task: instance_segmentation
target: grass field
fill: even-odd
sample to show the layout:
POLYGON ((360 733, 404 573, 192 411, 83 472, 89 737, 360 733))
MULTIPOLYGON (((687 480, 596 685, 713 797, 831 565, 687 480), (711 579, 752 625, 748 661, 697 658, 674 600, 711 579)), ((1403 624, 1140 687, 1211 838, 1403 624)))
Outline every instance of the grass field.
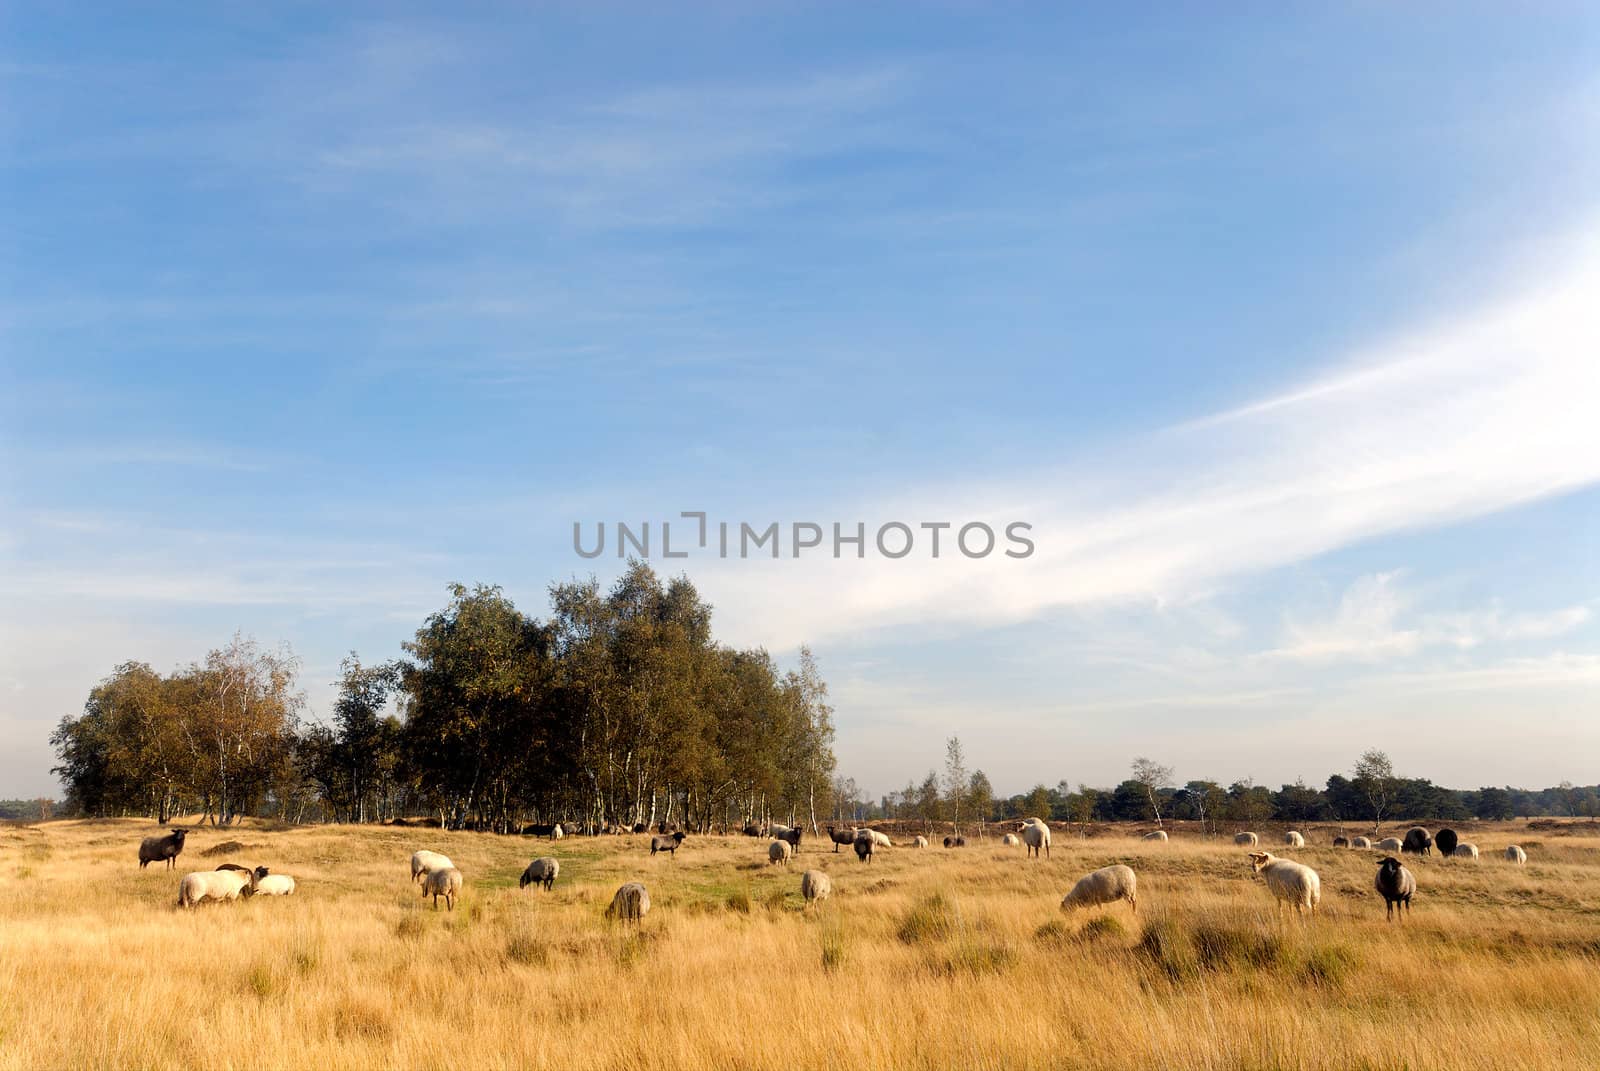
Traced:
POLYGON ((1144 845, 1127 829, 1084 840, 1057 830, 1052 859, 1035 862, 992 839, 960 851, 888 849, 869 865, 809 842, 787 871, 765 865, 765 840, 691 836, 676 857, 649 857, 646 836, 542 841, 406 828, 203 829, 193 834, 176 871, 136 869, 136 845, 151 823, 121 820, 0 827, 0 1068, 114 1067, 699 1068, 1600 1068, 1600 838, 1591 827, 1529 830, 1520 823, 1469 825, 1483 861, 1410 861, 1421 885, 1410 924, 1389 926, 1371 885, 1375 855, 1329 848, 1330 831, 1309 830, 1315 846, 1291 854, 1321 871, 1324 911, 1312 925, 1279 924, 1269 896, 1234 845, 1181 834, 1168 845, 1144 845), (298 895, 176 911, 178 877, 228 860, 266 864, 299 880, 298 895), (1080 873, 1116 861, 1134 866, 1142 884, 1137 918, 1124 906, 1063 916, 1058 901, 1080 873), (466 893, 454 913, 431 909, 409 882, 408 854, 423 846, 447 852, 467 876, 466 893), (635 933, 602 918, 612 891, 629 878, 647 883, 655 909, 635 933), (548 853, 563 863, 554 892, 519 891, 516 878, 529 859, 548 853), (829 871, 836 892, 820 910, 802 910, 799 874, 809 866, 829 871), (1529 848, 1530 864, 1519 869, 1497 857, 1513 841, 1529 848), (203 855, 228 839, 244 849, 203 855))

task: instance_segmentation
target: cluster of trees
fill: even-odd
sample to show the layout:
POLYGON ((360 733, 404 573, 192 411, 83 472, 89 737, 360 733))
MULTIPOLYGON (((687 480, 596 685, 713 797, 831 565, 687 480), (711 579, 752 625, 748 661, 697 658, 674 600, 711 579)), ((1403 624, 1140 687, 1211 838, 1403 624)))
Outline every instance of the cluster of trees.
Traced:
POLYGON ((835 763, 828 691, 809 650, 802 648, 798 669, 782 673, 765 650, 735 650, 713 641, 710 609, 686 577, 665 583, 638 561, 607 591, 592 581, 553 585, 548 620, 525 616, 497 587, 452 587, 449 605, 425 620, 399 661, 367 666, 353 654, 345 661, 330 723, 301 723, 294 659, 240 639, 195 665, 164 676, 137 662, 122 666, 92 692, 82 715, 64 718, 53 737, 71 810, 86 814, 144 813, 160 818, 197 811, 222 824, 243 813, 361 822, 433 812, 446 824, 509 831, 528 823, 564 822, 587 827, 665 822, 695 828, 773 819, 813 824, 830 812, 835 763))

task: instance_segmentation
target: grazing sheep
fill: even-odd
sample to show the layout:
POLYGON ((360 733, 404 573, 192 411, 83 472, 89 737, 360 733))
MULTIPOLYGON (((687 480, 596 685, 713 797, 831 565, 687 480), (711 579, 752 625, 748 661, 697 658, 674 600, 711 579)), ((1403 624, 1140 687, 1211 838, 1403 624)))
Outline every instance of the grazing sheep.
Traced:
POLYGON ((1413 873, 1393 856, 1387 856, 1379 862, 1374 887, 1384 897, 1386 904, 1386 919, 1392 921, 1398 903, 1402 920, 1411 907, 1411 899, 1416 890, 1416 882, 1413 873))
POLYGON ((751 837, 758 837, 762 836, 762 828, 757 824, 752 822, 744 825, 742 831, 743 835, 751 837))
POLYGON ((1303 848, 1305 845, 1305 838, 1300 832, 1291 830, 1285 833, 1284 838, 1284 845, 1295 848, 1303 848))
POLYGON ((870 829, 866 829, 861 831, 870 836, 875 846, 881 848, 888 848, 893 846, 892 842, 887 835, 878 831, 870 829))
POLYGON ((801 883, 801 890, 803 898, 807 904, 828 899, 831 894, 831 880, 825 872, 816 870, 808 870, 803 873, 801 883))
POLYGON ((1050 854, 1051 840, 1051 830, 1042 820, 1035 818, 1028 818, 1020 825, 1017 831, 1026 846, 1025 854, 1037 858, 1041 849, 1047 858, 1050 854))
POLYGON ((652 836, 650 853, 653 857, 659 852, 665 852, 675 857, 675 852, 687 835, 680 830, 669 836, 652 836))
POLYGON ((1109 904, 1126 899, 1133 911, 1137 914, 1137 880, 1134 871, 1127 866, 1118 864, 1095 870, 1081 878, 1061 902, 1061 910, 1071 910, 1081 907, 1109 904))
POLYGON ((1021 844, 1020 840, 1014 833, 1006 833, 1002 839, 1003 846, 1013 847, 1021 844))
POLYGON ((630 882, 620 886, 605 913, 605 918, 638 923, 650 911, 650 897, 643 884, 636 882, 630 882))
POLYGON ((783 830, 780 834, 775 834, 776 838, 789 844, 792 848, 795 854, 798 854, 803 832, 801 829, 796 827, 783 830))
POLYGON ((1350 847, 1354 849, 1370 849, 1372 846, 1370 839, 1364 836, 1356 836, 1350 839, 1350 847))
POLYGON ((421 882, 430 871, 450 868, 454 865, 448 857, 442 854, 428 850, 418 850, 411 858, 411 872, 413 882, 421 882))
POLYGON ((769 844, 768 855, 770 864, 787 865, 794 851, 788 841, 778 840, 769 844))
POLYGON ((1351 847, 1351 841, 1348 837, 1342 836, 1336 836, 1332 843, 1334 848, 1347 848, 1351 847))
POLYGON ((295 879, 288 875, 271 873, 267 866, 257 866, 254 872, 255 879, 253 896, 284 896, 293 895, 296 889, 295 879))
POLYGON ((1257 846, 1259 843, 1259 838, 1257 834, 1253 832, 1240 832, 1234 836, 1234 844, 1244 846, 1257 846))
POLYGON ((1527 860, 1527 855, 1524 849, 1517 845, 1510 845, 1505 850, 1504 855, 1507 861, 1520 865, 1525 864, 1527 860))
POLYGON ((1421 827, 1413 827, 1407 831, 1402 842, 1401 849, 1402 853, 1426 855, 1432 855, 1433 839, 1427 830, 1421 827))
POLYGON ((1402 850, 1402 842, 1399 838, 1389 837, 1378 841, 1371 846, 1377 850, 1390 853, 1399 852, 1402 850))
POLYGON ((453 866, 428 871, 423 880, 423 897, 433 896, 433 908, 436 910, 439 896, 445 896, 447 909, 453 911, 454 902, 459 895, 463 885, 463 878, 461 872, 453 866))
POLYGON ((1307 910, 1313 917, 1320 902, 1320 879, 1316 871, 1300 863, 1278 858, 1267 852, 1252 852, 1249 856, 1253 872, 1262 874, 1269 889, 1278 902, 1280 917, 1285 904, 1293 904, 1297 915, 1307 910))
POLYGON ((176 857, 182 852, 187 834, 187 829, 172 829, 168 834, 145 837, 139 846, 139 867, 144 870, 150 862, 163 860, 167 861, 167 869, 174 869, 176 857))
POLYGON ((1439 831, 1434 838, 1434 844, 1443 858, 1452 856, 1459 841, 1459 836, 1454 830, 1446 828, 1439 831))
POLYGON ((1476 862, 1480 857, 1480 853, 1478 848, 1475 844, 1462 842, 1457 844, 1451 854, 1453 857, 1470 859, 1476 862))
POLYGON ((853 843, 854 850, 860 862, 870 863, 875 850, 875 842, 868 832, 863 829, 853 843))
POLYGON ((542 886, 546 891, 550 890, 559 873, 560 865, 558 859, 547 857, 532 860, 519 878, 519 888, 525 888, 531 884, 542 886))
POLYGON ((918 835, 912 839, 911 846, 918 849, 926 848, 930 845, 926 836, 918 835))
POLYGON ((179 907, 189 908, 207 900, 220 901, 231 901, 236 899, 248 889, 252 894, 255 890, 256 880, 255 871, 237 869, 195 872, 188 874, 182 879, 177 903, 179 907))
POLYGON ((946 848, 955 848, 964 847, 966 843, 964 836, 946 836, 943 840, 943 846, 946 848))
POLYGON ((1167 842, 1169 839, 1167 832, 1158 830, 1147 833, 1143 835, 1142 840, 1150 842, 1167 842))

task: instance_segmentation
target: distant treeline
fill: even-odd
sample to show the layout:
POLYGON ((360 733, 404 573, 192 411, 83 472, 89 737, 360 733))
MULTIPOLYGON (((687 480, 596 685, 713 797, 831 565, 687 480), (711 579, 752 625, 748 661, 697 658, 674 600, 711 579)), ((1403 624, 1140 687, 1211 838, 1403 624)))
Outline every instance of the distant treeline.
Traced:
POLYGON ((353 654, 345 661, 330 724, 302 723, 296 660, 287 652, 268 652, 242 637, 186 668, 162 675, 143 663, 125 663, 90 693, 82 714, 64 718, 52 736, 67 797, 62 810, 81 815, 148 815, 161 821, 196 812, 221 825, 247 814, 288 820, 370 821, 432 813, 449 826, 504 830, 558 821, 582 827, 666 822, 697 829, 778 818, 792 824, 828 814, 835 761, 828 691, 808 650, 802 648, 798 670, 781 673, 765 650, 734 650, 713 641, 710 608, 685 577, 664 584, 650 568, 636 561, 608 592, 592 581, 551 586, 549 620, 526 617, 496 587, 452 587, 449 605, 423 622, 401 661, 366 666, 353 654))

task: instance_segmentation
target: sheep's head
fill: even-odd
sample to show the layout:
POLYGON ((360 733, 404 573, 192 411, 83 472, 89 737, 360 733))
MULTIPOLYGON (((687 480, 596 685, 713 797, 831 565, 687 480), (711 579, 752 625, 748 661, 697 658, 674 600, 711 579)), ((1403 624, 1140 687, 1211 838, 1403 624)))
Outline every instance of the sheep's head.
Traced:
POLYGON ((257 866, 254 871, 254 877, 257 882, 266 877, 270 872, 268 867, 264 866, 257 866))
POLYGON ((678 831, 672 834, 672 839, 680 845, 685 838, 687 834, 682 831, 678 831))
POLYGON ((172 840, 178 847, 182 847, 188 831, 185 829, 172 829, 171 834, 172 840))
POLYGON ((1262 852, 1254 852, 1248 854, 1253 872, 1258 872, 1274 858, 1270 853, 1262 852))
POLYGON ((1378 867, 1387 874, 1392 874, 1396 873, 1401 869, 1403 864, 1397 859, 1389 855, 1377 863, 1378 867))

